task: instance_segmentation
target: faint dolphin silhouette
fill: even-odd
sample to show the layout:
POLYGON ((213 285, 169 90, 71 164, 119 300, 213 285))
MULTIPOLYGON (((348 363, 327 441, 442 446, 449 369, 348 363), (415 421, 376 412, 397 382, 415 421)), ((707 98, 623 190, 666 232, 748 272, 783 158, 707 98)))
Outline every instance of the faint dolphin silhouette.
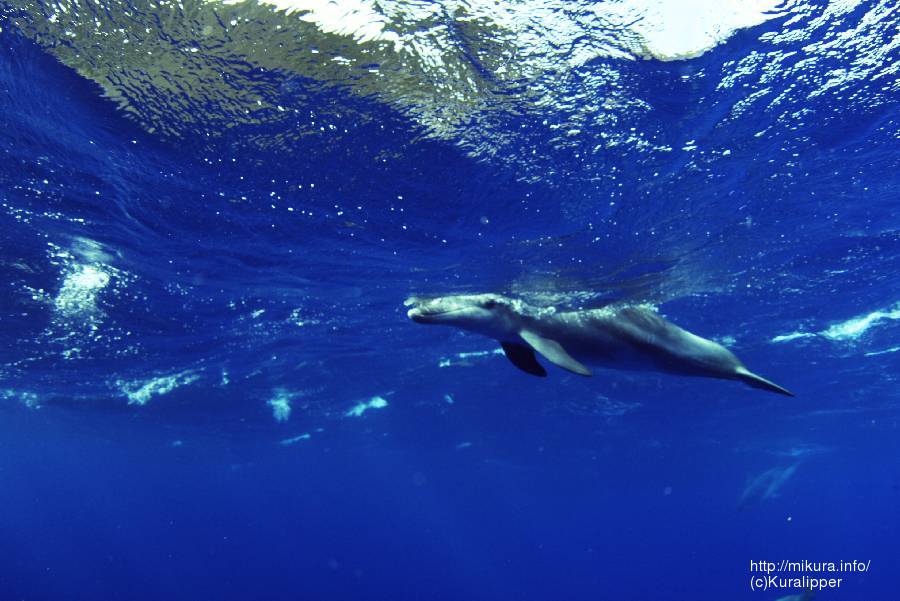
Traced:
POLYGON ((744 509, 752 503, 757 503, 777 497, 780 489, 794 474, 801 463, 798 462, 786 467, 782 466, 771 468, 752 478, 749 478, 738 504, 738 509, 744 509))
POLYGON ((815 592, 812 590, 807 590, 802 593, 798 594, 786 595, 775 600, 777 601, 812 601, 815 596, 815 592))

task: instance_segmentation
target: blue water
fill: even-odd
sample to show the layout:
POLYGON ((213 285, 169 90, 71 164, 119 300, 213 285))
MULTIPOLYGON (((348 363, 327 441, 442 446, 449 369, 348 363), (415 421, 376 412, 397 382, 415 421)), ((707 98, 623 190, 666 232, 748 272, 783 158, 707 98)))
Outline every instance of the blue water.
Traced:
MULTIPOLYGON (((532 81, 498 82, 489 52, 461 32, 457 40, 485 91, 469 104, 440 92, 437 105, 411 87, 354 88, 358 80, 294 70, 288 54, 277 69, 222 44, 150 34, 176 47, 200 44, 189 70, 137 65, 105 72, 104 61, 139 59, 48 30, 52 3, 0 2, 0 600, 579 599, 656 600, 776 599, 799 590, 751 591, 751 561, 871 561, 816 599, 896 599, 900 527, 900 126, 896 6, 865 1, 834 5, 793 3, 786 15, 743 29, 696 57, 679 59, 596 57, 560 75, 548 68, 532 81), (601 370, 589 381, 554 368, 545 380, 515 370, 487 338, 409 322, 401 302, 410 295, 496 291, 563 307, 599 306, 612 301, 653 303, 670 321, 732 347, 752 369, 797 393, 789 399, 723 381, 601 370), (538 87, 556 102, 537 102, 528 93, 538 87), (446 101, 448 128, 432 118, 446 101)), ((97 10, 137 35, 156 20, 153 6, 97 10)), ((292 21, 241 5, 265 32, 292 21)), ((351 38, 338 51, 355 57, 351 38)))

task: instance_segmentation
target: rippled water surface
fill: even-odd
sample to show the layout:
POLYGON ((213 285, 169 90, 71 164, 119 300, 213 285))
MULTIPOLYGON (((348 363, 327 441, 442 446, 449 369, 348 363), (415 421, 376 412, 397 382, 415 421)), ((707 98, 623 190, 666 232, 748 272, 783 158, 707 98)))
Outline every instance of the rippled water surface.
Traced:
POLYGON ((801 590, 750 591, 750 560, 872 561, 815 599, 892 599, 898 569, 900 301, 900 10, 890 1, 722 0, 567 2, 309 0, 140 2, 0 0, 0 561, 0 599, 778 599, 801 590), (786 399, 727 382, 601 369, 588 381, 553 368, 545 381, 515 370, 488 338, 410 323, 401 303, 409 296, 487 291, 563 308, 599 307, 612 302, 649 303, 681 326, 730 347, 755 369, 798 394, 786 399))

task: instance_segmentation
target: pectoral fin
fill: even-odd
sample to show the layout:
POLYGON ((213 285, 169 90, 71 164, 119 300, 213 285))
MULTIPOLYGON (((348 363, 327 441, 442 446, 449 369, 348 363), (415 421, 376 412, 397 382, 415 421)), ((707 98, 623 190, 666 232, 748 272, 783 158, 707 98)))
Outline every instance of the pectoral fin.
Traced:
POLYGON ((592 376, 591 372, 586 367, 569 355, 561 345, 554 340, 545 338, 528 330, 522 330, 519 334, 532 348, 553 363, 562 368, 582 376, 592 376))
POLYGON ((521 344, 503 342, 501 345, 507 358, 517 367, 523 371, 532 375, 543 377, 547 376, 546 370, 537 362, 534 351, 531 347, 521 344))

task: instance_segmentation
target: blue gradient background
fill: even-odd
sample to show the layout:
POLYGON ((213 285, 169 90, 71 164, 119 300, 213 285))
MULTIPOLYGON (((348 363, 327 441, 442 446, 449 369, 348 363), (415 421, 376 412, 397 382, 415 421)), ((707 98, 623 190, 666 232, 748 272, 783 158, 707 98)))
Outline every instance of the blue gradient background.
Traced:
MULTIPOLYGON (((816 599, 893 599, 900 565, 900 458, 898 374, 900 226, 897 95, 886 82, 854 81, 845 90, 773 111, 753 108, 738 119, 721 120, 745 93, 739 87, 717 92, 715 76, 682 86, 685 73, 720 73, 776 23, 741 34, 701 58, 670 63, 643 60, 629 65, 629 84, 655 106, 632 122, 667 138, 735 149, 692 170, 678 152, 662 162, 613 151, 579 168, 569 149, 545 156, 561 169, 526 184, 510 166, 473 158, 453 142, 431 139, 396 110, 333 90, 310 92, 313 105, 343 101, 367 118, 349 122, 347 135, 298 141, 289 151, 240 148, 241 128, 208 146, 202 134, 176 142, 147 133, 102 96, 101 90, 4 25, 0 38, 0 454, 0 600, 562 599, 589 600, 775 599, 787 593, 750 592, 750 560, 872 560, 869 574, 844 574, 844 584, 816 599), (588 382, 554 369, 546 380, 530 379, 495 354, 460 359, 459 353, 493 351, 490 340, 409 323, 400 304, 409 294, 487 290, 538 291, 549 286, 564 297, 586 289, 601 295, 588 302, 622 298, 655 302, 669 319, 704 336, 725 338, 751 368, 798 393, 788 399, 723 382, 602 371, 588 382), (61 319, 53 306, 68 269, 97 257, 98 248, 113 280, 92 299, 101 317, 61 319), (128 403, 128 386, 187 371, 197 378, 138 405, 128 403), (741 495, 758 474, 795 465, 797 471, 771 494, 741 495), (282 389, 292 396, 290 418, 279 423, 267 403, 282 389), (852 336, 830 338, 822 333, 868 315, 871 322, 852 336), (778 115, 806 108, 815 115, 799 127, 779 126, 778 115), (377 395, 389 404, 352 418, 346 411, 377 395), (849 95, 876 95, 878 102, 850 103, 849 95), (807 335, 779 343, 771 339, 797 332, 807 335), (70 251, 54 259, 48 244, 70 251), (660 241, 641 234, 656 227, 660 241)), ((524 117, 507 125, 531 142, 541 129, 524 117)))

